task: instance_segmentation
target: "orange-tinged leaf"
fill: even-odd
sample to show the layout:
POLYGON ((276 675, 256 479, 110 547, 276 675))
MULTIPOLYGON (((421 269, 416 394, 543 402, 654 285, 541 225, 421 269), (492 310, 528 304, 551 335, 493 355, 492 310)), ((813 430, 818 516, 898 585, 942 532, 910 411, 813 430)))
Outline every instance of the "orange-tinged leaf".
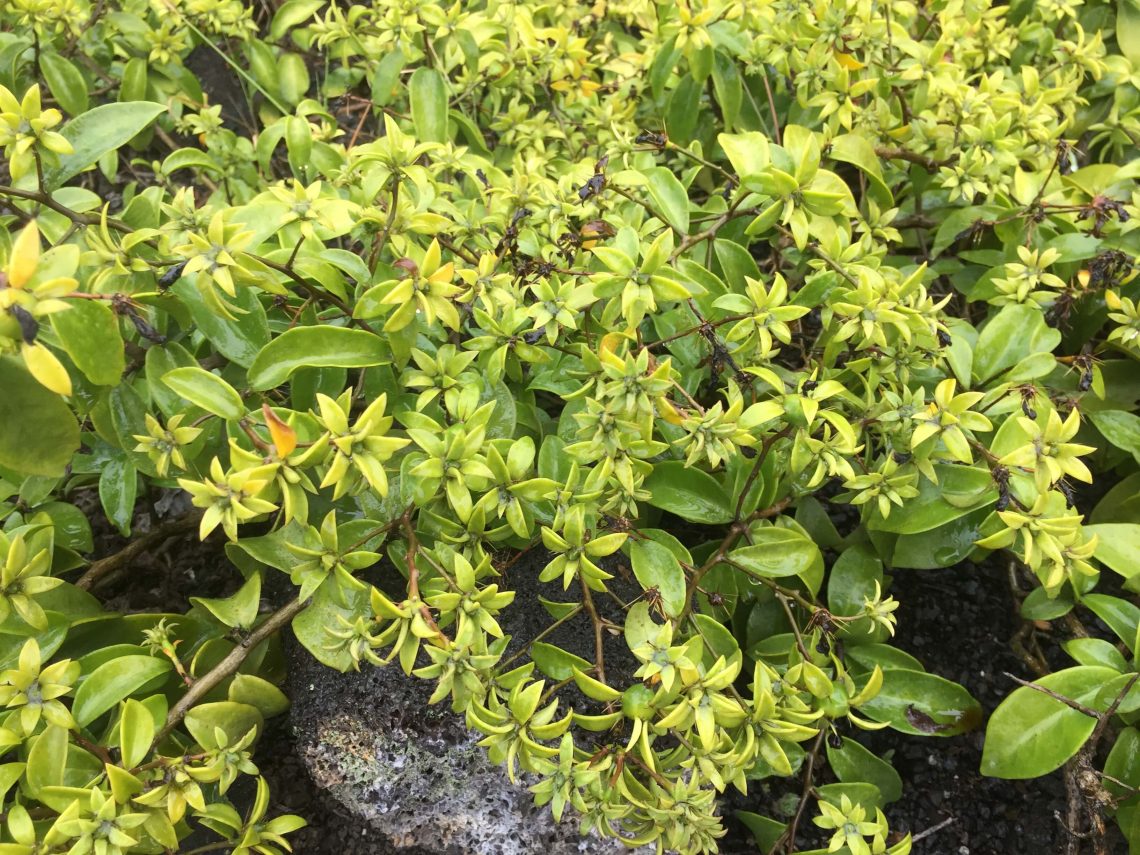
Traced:
POLYGON ((297 447, 297 437, 294 429, 278 417, 267 404, 263 404, 262 411, 273 443, 280 458, 285 458, 297 447))

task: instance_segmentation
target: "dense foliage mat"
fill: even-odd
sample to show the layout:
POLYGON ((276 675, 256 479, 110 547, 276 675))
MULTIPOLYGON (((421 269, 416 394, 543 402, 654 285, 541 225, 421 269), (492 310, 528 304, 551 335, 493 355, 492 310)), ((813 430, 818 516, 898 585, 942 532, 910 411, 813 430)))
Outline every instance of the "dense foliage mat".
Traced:
POLYGON ((984 774, 1025 779, 1067 768, 1070 830, 1100 852, 1110 819, 1140 852, 1140 608, 1136 603, 1140 548, 1140 290, 1134 278, 1140 103, 1140 7, 1133 1, 837 0, 648 0, 329 3, 325 0, 8 0, 0 10, 0 141, 3 151, 0 299, 0 855, 172 853, 193 833, 196 851, 280 853, 302 818, 270 815, 263 778, 251 806, 230 802, 267 717, 284 712, 280 629, 333 669, 387 666, 428 681, 540 804, 601 834, 684 852, 714 852, 725 829, 718 793, 794 776, 792 803, 737 813, 764 852, 908 853, 912 842, 888 824, 905 782, 859 735, 880 727, 942 739, 985 726, 984 774), (943 567, 951 590, 964 562, 1004 550, 1025 623, 1014 645, 1040 679, 1013 689, 987 722, 972 695, 895 647, 891 574, 943 567), (196 598, 186 614, 117 614, 100 603, 100 584, 178 530, 226 540, 233 595, 196 598), (535 550, 547 627, 529 639, 506 636, 512 561, 535 550), (93 556, 91 516, 104 516, 127 540, 118 554, 93 556), (1048 629, 1072 663, 1051 671, 1037 640, 1048 629), (572 621, 588 643, 576 654, 549 641, 572 621))

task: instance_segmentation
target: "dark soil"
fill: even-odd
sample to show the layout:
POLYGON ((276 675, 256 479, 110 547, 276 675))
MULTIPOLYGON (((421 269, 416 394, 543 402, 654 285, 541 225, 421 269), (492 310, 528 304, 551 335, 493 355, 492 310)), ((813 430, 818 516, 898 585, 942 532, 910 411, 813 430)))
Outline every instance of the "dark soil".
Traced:
MULTIPOLYGON (((953 738, 909 737, 889 730, 869 735, 863 742, 878 752, 893 751, 892 762, 904 781, 904 797, 887 810, 893 828, 918 835, 953 820, 914 845, 915 854, 1061 853, 1068 836, 1053 814, 1066 811, 1065 787, 1060 773, 1027 781, 1006 781, 982 776, 979 770, 985 730, 953 738)), ((987 716, 1015 686, 1004 671, 1028 680, 1033 677, 1008 645, 1019 626, 1002 563, 992 560, 983 565, 964 564, 954 569, 926 571, 906 570, 895 572, 892 593, 900 602, 897 645, 920 659, 929 671, 963 684, 980 702, 987 716)))

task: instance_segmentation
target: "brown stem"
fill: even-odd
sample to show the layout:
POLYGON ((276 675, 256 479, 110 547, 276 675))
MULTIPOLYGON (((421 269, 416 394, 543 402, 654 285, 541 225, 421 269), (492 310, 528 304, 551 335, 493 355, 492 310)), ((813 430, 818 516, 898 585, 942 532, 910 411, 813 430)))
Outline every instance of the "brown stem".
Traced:
POLYGON ((678 622, 683 621, 691 611, 693 599, 703 577, 715 566, 723 561, 738 539, 747 529, 749 523, 755 520, 776 516, 792 503, 790 496, 767 508, 756 511, 745 520, 739 520, 732 525, 716 551, 703 565, 690 573, 686 593, 686 601, 682 612, 678 618, 678 622))
POLYGON ((929 171, 934 172, 943 166, 949 165, 956 161, 956 156, 943 160, 937 160, 913 151, 899 148, 877 147, 874 151, 878 156, 888 160, 895 159, 902 160, 922 166, 929 171))
POLYGON ((825 731, 821 728, 805 761, 801 796, 796 812, 786 830, 770 851, 770 855, 779 852, 792 852, 795 848, 795 843, 799 825, 803 815, 807 809, 809 796, 813 788, 813 775, 816 761, 822 746, 825 735, 825 731))
POLYGON ((76 586, 84 590, 89 590, 95 586, 105 577, 113 571, 130 562, 156 545, 170 538, 179 536, 195 529, 200 521, 200 511, 194 511, 165 524, 158 529, 133 541, 117 553, 94 562, 76 582, 76 586))
POLYGON ((579 577, 583 595, 583 605, 590 616, 593 623, 595 646, 595 662, 597 678, 602 682, 606 682, 605 674, 603 624, 596 610, 590 590, 584 580, 579 577))
POLYGON ((1003 672, 1005 676, 1023 686, 1042 693, 1067 706, 1074 710, 1099 721, 1102 714, 1095 710, 1039 684, 1024 680, 1008 672, 1003 672))
POLYGON ((298 274, 291 267, 251 253, 245 253, 252 259, 272 269, 285 275, 316 301, 330 304, 341 310, 350 320, 354 324, 359 327, 375 334, 375 330, 365 321, 354 318, 351 306, 339 297, 329 292, 320 291, 298 274))
MULTIPOLYGON (((100 215, 90 215, 77 212, 55 201, 50 194, 43 192, 17 189, 9 186, 0 185, 0 195, 35 202, 60 214, 75 223, 82 225, 100 225, 103 221, 100 215)), ((106 222, 108 227, 121 233, 129 233, 133 231, 128 225, 112 218, 107 218, 106 222)))
POLYGON ((235 672, 256 647, 286 625, 306 607, 308 601, 296 598, 274 613, 244 639, 216 666, 196 681, 170 711, 163 727, 154 741, 154 745, 158 744, 176 727, 180 724, 190 710, 215 687, 235 672))

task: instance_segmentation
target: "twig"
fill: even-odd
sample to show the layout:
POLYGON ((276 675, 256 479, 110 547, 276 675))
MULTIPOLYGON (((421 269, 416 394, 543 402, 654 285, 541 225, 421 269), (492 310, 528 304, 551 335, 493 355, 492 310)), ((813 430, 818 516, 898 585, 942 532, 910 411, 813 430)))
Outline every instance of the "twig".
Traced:
POLYGON ((76 586, 84 590, 89 590, 100 582, 105 577, 119 567, 132 561, 140 554, 145 552, 157 544, 170 538, 179 536, 196 528, 201 516, 200 512, 194 511, 165 524, 152 532, 131 542, 119 552, 92 563, 87 570, 76 582, 76 586))
POLYGON ((595 646, 595 662, 597 678, 602 682, 606 682, 605 674, 603 625, 595 608, 590 590, 584 579, 579 576, 583 595, 583 604, 593 623, 595 646))
POLYGON ((936 825, 929 828, 911 837, 912 843, 918 841, 934 834, 957 821, 956 817, 951 816, 936 825))
POLYGON ((821 729, 818 734, 811 750, 807 755, 804 767, 802 792, 796 812, 787 828, 772 848, 771 853, 781 852, 791 852, 795 847, 795 842, 799 824, 807 807, 809 796, 813 787, 813 776, 815 764, 825 736, 825 730, 821 729))
POLYGON ((933 172, 956 161, 956 157, 939 160, 905 149, 895 148, 877 147, 874 152, 881 158, 902 160, 922 166, 929 171, 933 172))
POLYGON ((156 737, 154 744, 160 743, 174 728, 178 726, 190 710, 207 694, 225 679, 234 673, 257 646, 287 624, 306 607, 308 600, 296 598, 275 612, 255 630, 247 636, 216 666, 196 681, 170 711, 163 727, 156 737))
MULTIPOLYGON (((0 195, 35 202, 46 207, 80 225, 99 225, 105 221, 101 216, 77 212, 54 200, 50 194, 43 192, 19 189, 4 185, 0 185, 0 195)), ((107 218, 105 222, 108 227, 121 233, 129 233, 134 230, 120 221, 113 218, 107 218)))
POLYGON ((1083 714, 1099 721, 1101 717, 1101 713, 1059 693, 1033 682, 1022 679, 1008 672, 1002 672, 1005 676, 1023 686, 1042 693, 1083 714))

